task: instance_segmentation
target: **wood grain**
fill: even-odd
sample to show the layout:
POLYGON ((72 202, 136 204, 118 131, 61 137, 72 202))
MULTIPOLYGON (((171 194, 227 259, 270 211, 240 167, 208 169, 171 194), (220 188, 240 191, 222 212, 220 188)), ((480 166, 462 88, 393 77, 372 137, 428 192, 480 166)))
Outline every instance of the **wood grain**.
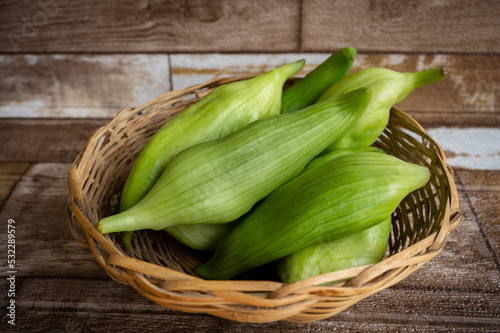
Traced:
POLYGON ((72 162, 78 154, 85 146, 93 132, 99 127, 107 123, 111 119, 21 119, 7 118, 0 121, 0 140, 2 143, 2 148, 0 151, 0 162, 72 162))
POLYGON ((27 170, 29 166, 29 163, 0 163, 0 207, 2 207, 5 201, 21 177, 27 170))
POLYGON ((408 320, 407 316, 393 317, 393 321, 389 322, 370 321, 371 317, 364 320, 354 318, 326 320, 304 325, 282 322, 267 324, 253 324, 237 323, 202 315, 182 315, 155 314, 147 315, 140 313, 100 313, 81 311, 76 312, 54 311, 40 311, 28 310, 22 328, 16 328, 13 332, 19 331, 42 332, 109 332, 111 328, 120 328, 120 332, 135 332, 139 329, 143 332, 205 332, 212 333, 223 332, 246 333, 279 332, 332 332, 336 331, 349 332, 400 332, 404 331, 421 332, 497 332, 496 327, 499 321, 491 320, 483 322, 478 322, 465 318, 460 322, 434 322, 424 318, 420 318, 420 323, 415 323, 408 320))
POLYGON ((362 51, 381 52, 473 53, 498 53, 500 49, 500 37, 495 33, 500 27, 500 3, 494 0, 475 2, 464 0, 418 1, 382 0, 331 1, 315 0, 305 0, 303 5, 302 48, 304 52, 321 52, 350 45, 362 51))
POLYGON ((500 211, 500 171, 488 171, 464 170, 460 169, 457 173, 459 181, 467 192, 463 201, 470 204, 471 208, 471 212, 474 216, 477 222, 487 247, 493 257, 498 270, 500 270, 500 225, 497 221, 500 211))
MULTIPOLYGON (((282 64, 304 58, 307 64, 300 76, 310 71, 327 58, 329 53, 293 54, 176 54, 170 56, 170 66, 167 55, 109 55, 105 56, 91 55, 0 55, 0 69, 4 74, 0 79, 0 88, 3 92, 0 98, 0 117, 112 117, 124 107, 136 107, 171 89, 179 89, 204 82, 219 74, 238 75, 249 72, 260 73, 269 70, 282 64)), ((500 57, 479 55, 361 54, 357 56, 352 72, 369 67, 384 67, 403 72, 413 72, 430 68, 445 67, 449 74, 446 79, 436 84, 418 89, 398 105, 424 125, 437 124, 456 127, 471 126, 500 126, 500 69, 500 57)))
POLYGON ((57 55, 0 55, 0 70, 3 74, 0 79, 0 88, 2 92, 0 100, 0 115, 7 117, 111 117, 125 107, 136 107, 170 90, 169 60, 167 55, 57 55))
MULTIPOLYGON (((90 251, 75 240, 69 231, 67 216, 67 197, 68 193, 67 176, 68 164, 43 163, 33 165, 20 181, 0 211, 0 220, 14 219, 16 223, 16 268, 24 277, 31 276, 55 276, 102 277, 106 276, 104 270, 97 264, 90 251)), ((5 261, 0 264, 1 270, 0 275, 4 277, 8 270, 5 261)), ((6 244, 2 243, 2 250, 6 253, 6 244)), ((6 235, 6 228, 2 228, 1 234, 6 235)))
POLYGON ((123 1, 110 3, 94 0, 75 2, 56 0, 48 0, 36 2, 24 1, 3 1, 0 12, 0 50, 11 53, 16 52, 77 52, 81 53, 98 52, 133 52, 140 53, 165 52, 288 52, 297 50, 299 38, 300 1, 267 1, 263 0, 251 1, 239 1, 219 0, 206 2, 197 0, 175 1, 123 1))

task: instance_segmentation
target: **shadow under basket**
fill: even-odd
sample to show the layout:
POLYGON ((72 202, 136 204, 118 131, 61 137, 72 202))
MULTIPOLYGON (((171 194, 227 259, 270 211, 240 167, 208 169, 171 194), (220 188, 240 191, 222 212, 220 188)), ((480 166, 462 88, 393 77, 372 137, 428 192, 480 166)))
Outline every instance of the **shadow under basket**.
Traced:
POLYGON ((93 134, 84 150, 79 155, 68 172, 69 190, 68 206, 69 224, 74 237, 90 249, 98 262, 113 279, 131 286, 144 296, 166 308, 193 313, 204 313, 241 322, 263 323, 284 320, 299 323, 306 323, 330 317, 369 296, 397 283, 435 257, 443 248, 449 234, 458 224, 461 216, 457 193, 451 168, 447 165, 444 152, 416 121, 400 110, 392 108, 389 123, 375 145, 400 159, 427 167, 432 174, 427 186, 409 194, 394 212, 389 246, 384 260, 379 263, 325 274, 289 284, 280 282, 273 271, 267 275, 266 270, 257 270, 233 280, 217 281, 204 280, 196 275, 194 268, 208 258, 207 254, 189 249, 164 232, 147 230, 134 232, 130 252, 122 249, 119 234, 101 235, 96 228, 101 218, 118 212, 119 200, 122 188, 135 160, 153 134, 174 115, 202 98, 217 86, 244 78, 217 78, 202 84, 166 93, 138 108, 127 108, 118 113, 116 117, 93 134), (328 281, 345 281, 327 285, 328 281))

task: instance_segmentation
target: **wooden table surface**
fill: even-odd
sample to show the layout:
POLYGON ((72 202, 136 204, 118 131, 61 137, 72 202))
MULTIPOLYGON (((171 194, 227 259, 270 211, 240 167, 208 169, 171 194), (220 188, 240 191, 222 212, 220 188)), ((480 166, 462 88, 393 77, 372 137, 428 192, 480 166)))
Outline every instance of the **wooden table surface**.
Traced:
POLYGON ((166 1, 101 2, 90 0, 80 1, 2 1, 0 12, 0 228, 2 250, 0 296, 2 312, 1 332, 201 332, 432 331, 500 332, 500 98, 500 1, 434 1, 324 1, 320 0, 268 1, 166 1), (301 325, 285 322, 262 324, 239 323, 202 314, 189 314, 162 308, 141 296, 130 287, 111 280, 97 263, 90 251, 72 238, 67 225, 67 170, 95 129, 105 124, 123 107, 138 106, 167 91, 206 81, 222 71, 229 75, 264 71, 286 62, 304 58, 308 64, 300 74, 308 72, 334 51, 349 44, 359 51, 352 72, 374 65, 401 71, 414 71, 444 66, 450 74, 445 81, 416 91, 398 106, 420 122, 443 148, 454 171, 463 217, 457 228, 452 232, 444 249, 436 258, 399 283, 367 298, 329 319, 301 325), (15 263, 9 268, 8 245, 9 224, 15 226, 15 263), (15 326, 9 323, 11 310, 7 309, 13 299, 15 303, 15 326))

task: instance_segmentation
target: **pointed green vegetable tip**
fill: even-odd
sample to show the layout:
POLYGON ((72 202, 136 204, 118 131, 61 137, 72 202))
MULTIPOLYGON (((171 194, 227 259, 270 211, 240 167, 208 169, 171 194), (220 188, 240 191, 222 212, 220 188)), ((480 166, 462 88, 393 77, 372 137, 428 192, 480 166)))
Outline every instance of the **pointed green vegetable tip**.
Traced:
POLYGON ((287 113, 302 109, 316 102, 321 95, 333 84, 347 75, 351 68, 356 56, 356 50, 351 47, 346 47, 334 53, 321 64, 296 83, 284 91, 282 96, 281 113, 287 113))

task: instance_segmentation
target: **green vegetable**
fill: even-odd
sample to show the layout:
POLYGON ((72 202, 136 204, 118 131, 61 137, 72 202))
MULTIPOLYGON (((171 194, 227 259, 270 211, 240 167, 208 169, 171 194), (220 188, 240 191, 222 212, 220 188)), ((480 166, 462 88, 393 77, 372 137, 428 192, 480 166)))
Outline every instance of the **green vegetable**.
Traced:
MULTIPOLYGON (((165 231, 172 235, 182 243, 196 250, 211 251, 215 250, 218 243, 224 238, 226 234, 236 226, 240 220, 239 218, 237 221, 225 224, 204 224, 182 225, 176 225, 166 228, 165 231)), ((381 150, 371 146, 369 147, 360 147, 349 149, 343 149, 332 151, 331 153, 324 155, 315 157, 306 167, 301 174, 314 168, 327 161, 343 154, 353 153, 358 152, 379 151, 381 150)))
POLYGON ((306 247, 277 261, 278 272, 283 282, 287 283, 291 283, 321 274, 364 265, 374 264, 382 260, 387 249, 391 227, 392 218, 390 217, 370 228, 348 236, 327 242, 323 242, 306 247))
POLYGON ((315 243, 337 239, 372 227, 389 216, 408 193, 425 185, 430 176, 428 169, 422 166, 410 164, 391 156, 378 153, 368 152, 343 155, 323 164, 314 170, 303 174, 280 187, 259 204, 253 211, 220 242, 214 254, 209 261, 197 267, 196 271, 201 277, 209 279, 227 279, 246 271, 286 256, 315 243))
POLYGON ((226 223, 234 220, 248 211, 257 202, 264 198, 281 185, 296 177, 311 159, 318 154, 359 119, 370 99, 371 93, 365 89, 359 89, 350 93, 317 103, 299 111, 258 120, 223 138, 196 145, 181 152, 171 160, 161 177, 143 200, 128 210, 101 220, 98 226, 99 231, 104 233, 150 229, 159 230, 176 224, 219 223, 226 223))
POLYGON ((319 155, 312 160, 306 167, 303 171, 303 173, 313 170, 323 164, 337 157, 342 155, 355 153, 366 152, 378 152, 385 153, 384 151, 378 148, 371 146, 366 147, 357 147, 341 149, 337 149, 324 154, 319 155))
POLYGON ((355 126, 338 139, 328 147, 327 152, 336 149, 364 146, 369 146, 374 143, 386 126, 388 122, 391 107, 400 102, 414 90, 419 87, 440 81, 447 75, 444 69, 432 69, 414 73, 401 73, 391 70, 383 68, 367 68, 345 77, 330 87, 317 101, 320 101, 349 92, 360 87, 367 87, 372 90, 373 96, 371 101, 365 113, 355 126))
MULTIPOLYGON (((281 113, 286 113, 298 110, 314 104, 324 91, 336 82, 347 75, 353 63, 356 56, 356 50, 351 47, 345 47, 334 53, 321 64, 296 83, 285 90, 282 95, 281 113)), ((212 251, 220 240, 232 229, 228 225, 212 224, 197 224, 195 225, 178 225, 167 228, 165 231, 169 233, 184 244, 192 248, 199 250, 212 251)))
POLYGON ((214 251, 221 239, 241 221, 238 219, 234 221, 226 223, 210 224, 190 224, 174 225, 164 229, 165 231, 173 236, 183 244, 193 249, 204 251, 214 251))
MULTIPOLYGON (((382 259, 388 245, 392 216, 370 228, 354 234, 345 237, 308 246, 277 261, 278 272, 282 280, 287 283, 291 283, 321 274, 363 265, 374 264, 382 259)), ((316 157, 307 165, 303 172, 309 172, 326 163, 342 155, 364 152, 376 152, 386 154, 383 150, 371 146, 367 147, 358 147, 333 150, 327 154, 316 157)))
POLYGON ((330 57, 299 81, 288 88, 283 92, 282 99, 281 112, 284 113, 292 112, 314 104, 323 93, 333 84, 347 75, 351 68, 356 56, 356 50, 351 47, 345 47, 332 54, 330 57))
MULTIPOLYGON (((281 66, 262 75, 247 80, 235 82, 218 87, 200 101, 192 105, 177 115, 160 128, 158 132, 152 137, 135 162, 124 186, 120 204, 120 210, 125 211, 139 202, 150 190, 159 178, 169 161, 182 150, 200 143, 220 138, 243 127, 249 123, 255 120, 279 114, 281 106, 281 95, 284 83, 289 77, 302 69, 305 61, 301 60, 281 66)), ((122 238, 125 247, 129 249, 131 233, 126 233, 122 238)))

